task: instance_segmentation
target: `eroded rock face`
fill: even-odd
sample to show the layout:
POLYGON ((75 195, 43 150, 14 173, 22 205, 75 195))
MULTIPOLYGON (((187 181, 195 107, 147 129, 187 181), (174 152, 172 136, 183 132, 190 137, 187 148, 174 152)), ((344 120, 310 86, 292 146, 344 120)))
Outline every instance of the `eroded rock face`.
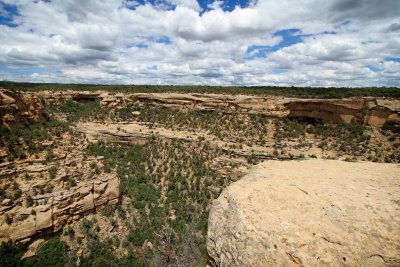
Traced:
POLYGON ((364 109, 364 99, 344 100, 327 100, 323 99, 321 100, 292 100, 285 105, 290 112, 288 116, 291 117, 306 117, 318 119, 325 121, 338 122, 350 122, 355 119, 355 120, 362 121, 364 115, 361 113, 364 109))
POLYGON ((287 98, 276 96, 229 95, 211 94, 153 93, 116 93, 97 91, 98 92, 78 91, 52 92, 44 91, 36 93, 49 103, 59 103, 72 100, 77 101, 91 101, 98 100, 102 106, 111 107, 116 107, 131 104, 146 104, 163 107, 189 109, 203 111, 221 111, 229 113, 237 112, 241 113, 260 114, 270 117, 280 118, 285 117, 305 117, 322 120, 328 122, 350 122, 354 120, 368 124, 377 127, 381 127, 389 121, 400 121, 400 100, 394 99, 366 97, 339 99, 305 99, 287 98))
POLYGON ((305 161, 267 161, 259 165, 245 177, 224 190, 218 199, 214 202, 210 211, 208 226, 207 248, 210 266, 394 266, 400 265, 400 216, 399 203, 400 189, 398 181, 399 165, 361 162, 363 163, 349 163, 340 161, 309 160, 305 161))
POLYGON ((304 117, 318 119, 327 122, 344 122, 348 123, 354 120, 360 122, 377 127, 381 127, 386 124, 389 120, 396 121, 400 121, 400 113, 399 100, 393 99, 354 98, 336 100, 334 99, 290 99, 284 104, 289 112, 288 117, 304 117))
POLYGON ((59 191, 41 195, 34 196, 33 200, 41 203, 36 206, 28 208, 21 206, 12 206, 8 209, 2 210, 1 214, 3 219, 0 223, 0 241, 8 241, 6 240, 19 241, 23 240, 45 231, 56 232, 63 228, 66 224, 98 210, 105 205, 117 205, 120 197, 120 189, 119 180, 116 174, 103 174, 90 181, 82 181, 70 190, 59 191), (4 219, 4 215, 15 219, 11 224, 7 224, 4 219))
POLYGON ((87 101, 98 100, 103 107, 114 107, 129 104, 147 104, 158 107, 179 108, 190 109, 202 111, 215 111, 215 110, 227 112, 247 112, 253 114, 263 114, 267 116, 280 117, 287 115, 287 111, 283 105, 284 101, 284 97, 266 96, 261 97, 246 95, 223 95, 217 94, 163 93, 115 93, 100 91, 93 92, 87 91, 72 91, 58 92, 42 91, 37 93, 48 103, 61 103, 72 100, 77 101, 87 101))
POLYGON ((18 123, 27 123, 39 120, 43 115, 43 110, 42 106, 38 97, 31 94, 26 94, 15 92, 1 88, 0 89, 0 124, 6 124, 6 125, 18 123))

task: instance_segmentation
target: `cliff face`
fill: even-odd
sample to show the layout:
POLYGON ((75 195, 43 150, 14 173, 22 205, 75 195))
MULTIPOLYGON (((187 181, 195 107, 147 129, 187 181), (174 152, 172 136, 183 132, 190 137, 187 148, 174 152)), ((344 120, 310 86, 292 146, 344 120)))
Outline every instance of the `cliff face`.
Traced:
POLYGON ((391 121, 400 121, 400 109, 399 105, 400 101, 395 99, 383 99, 361 98, 358 99, 352 98, 351 99, 335 100, 320 100, 316 99, 300 100, 293 99, 284 104, 286 108, 289 112, 288 117, 307 117, 329 122, 350 122, 354 120, 368 124, 377 127, 381 127, 391 121))
POLYGON ((396 266, 400 264, 398 245, 400 241, 400 214, 396 197, 400 195, 398 184, 398 166, 393 164, 359 163, 349 163, 341 161, 313 160, 304 161, 268 161, 261 164, 251 171, 247 176, 227 187, 212 205, 209 216, 208 229, 207 248, 210 266, 386 266, 396 266))
POLYGON ((41 92, 37 93, 48 103, 55 103, 64 102, 69 100, 80 101, 92 101, 99 100, 102 106, 113 107, 134 103, 145 104, 161 107, 188 109, 203 111, 220 111, 228 113, 240 112, 238 113, 261 114, 270 117, 280 118, 285 117, 303 117, 317 119, 328 122, 350 122, 354 120, 368 124, 377 127, 381 127, 388 122, 394 121, 396 122, 400 121, 400 100, 395 99, 373 98, 369 97, 361 98, 335 99, 294 99, 271 96, 264 97, 245 95, 192 94, 166 93, 125 93, 127 94, 118 93, 114 94, 109 92, 80 92, 68 91, 66 92, 41 92))
POLYGON ((161 93, 124 93, 96 92, 76 92, 72 91, 62 92, 45 92, 37 92, 47 103, 58 103, 70 100, 81 101, 88 101, 99 100, 102 106, 113 107, 129 104, 139 103, 140 104, 148 104, 153 106, 162 107, 190 109, 204 111, 213 111, 217 110, 225 112, 246 112, 254 114, 263 114, 268 116, 279 117, 285 116, 287 113, 283 105, 283 98, 279 97, 261 97, 242 95, 199 94, 161 93))
MULTIPOLYGON (((66 225, 100 209, 105 205, 116 205, 119 201, 120 195, 119 180, 117 176, 113 174, 103 174, 90 181, 82 181, 70 190, 61 190, 45 194, 39 194, 31 198, 36 204, 30 208, 22 205, 18 205, 18 201, 13 201, 10 199, 4 199, 0 206, 0 214, 3 220, 0 223, 0 241, 6 241, 10 240, 15 241, 27 242, 36 235, 44 232, 49 233, 58 231, 66 225), (13 221, 9 225, 5 219, 7 217, 13 221)), ((26 188, 29 192, 32 189, 26 188)))
POLYGON ((39 120, 43 115, 43 111, 42 106, 38 97, 34 95, 30 94, 25 94, 11 91, 0 88, 0 124, 4 124, 6 125, 18 123, 27 123, 39 120))

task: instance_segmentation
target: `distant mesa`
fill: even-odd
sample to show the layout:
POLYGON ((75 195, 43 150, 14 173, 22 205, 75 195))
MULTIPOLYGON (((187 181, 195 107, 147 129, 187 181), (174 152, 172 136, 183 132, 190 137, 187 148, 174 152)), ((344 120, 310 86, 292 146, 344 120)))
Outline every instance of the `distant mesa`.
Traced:
POLYGON ((62 103, 68 101, 86 102, 99 101, 102 106, 115 107, 126 104, 143 103, 161 107, 193 109, 203 111, 222 111, 230 113, 234 112, 264 115, 271 118, 298 117, 315 119, 327 122, 347 122, 356 121, 377 127, 382 127, 387 123, 396 123, 400 121, 400 100, 392 98, 376 97, 356 97, 340 99, 312 99, 290 98, 274 96, 230 95, 184 93, 115 93, 104 91, 67 91, 59 92, 42 91, 35 93, 16 93, 8 90, 0 89, 0 106, 1 124, 7 124, 17 122, 24 122, 40 118, 43 114, 39 99, 43 99, 47 103, 62 103))

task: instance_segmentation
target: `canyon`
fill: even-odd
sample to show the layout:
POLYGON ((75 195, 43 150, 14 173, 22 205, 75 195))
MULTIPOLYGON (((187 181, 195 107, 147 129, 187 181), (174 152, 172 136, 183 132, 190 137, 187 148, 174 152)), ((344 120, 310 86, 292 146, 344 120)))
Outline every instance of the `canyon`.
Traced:
POLYGON ((56 234, 70 247, 69 252, 84 258, 92 255, 93 242, 111 247, 116 261, 132 254, 142 259, 141 264, 148 265, 153 261, 193 266, 199 262, 213 266, 318 265, 395 265, 400 262, 395 250, 400 238, 393 230, 399 227, 397 172, 400 156, 399 122, 400 118, 400 100, 395 98, 366 96, 337 99, 313 98, 309 99, 267 95, 178 93, 139 93, 103 91, 53 91, 21 92, 0 88, 0 119, 2 126, 0 153, 0 241, 12 242, 26 247, 25 259, 34 257, 48 238, 56 234))

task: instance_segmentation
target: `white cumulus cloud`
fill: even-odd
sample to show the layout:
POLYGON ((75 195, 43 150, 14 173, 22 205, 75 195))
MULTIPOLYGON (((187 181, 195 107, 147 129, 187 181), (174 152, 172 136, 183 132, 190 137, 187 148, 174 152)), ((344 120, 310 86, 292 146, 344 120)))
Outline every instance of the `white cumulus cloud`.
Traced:
POLYGON ((396 0, 377 1, 373 0, 310 0, 250 1, 247 8, 236 7, 230 11, 223 10, 223 1, 211 1, 207 10, 203 11, 196 0, 160 0, 142 5, 136 0, 79 1, 75 0, 34 1, 28 0, 4 0, 4 4, 16 6, 18 13, 14 14, 1 10, 0 15, 12 18, 13 25, 0 24, 0 79, 24 81, 160 84, 257 85, 336 86, 399 86, 400 28, 400 2, 396 0))

